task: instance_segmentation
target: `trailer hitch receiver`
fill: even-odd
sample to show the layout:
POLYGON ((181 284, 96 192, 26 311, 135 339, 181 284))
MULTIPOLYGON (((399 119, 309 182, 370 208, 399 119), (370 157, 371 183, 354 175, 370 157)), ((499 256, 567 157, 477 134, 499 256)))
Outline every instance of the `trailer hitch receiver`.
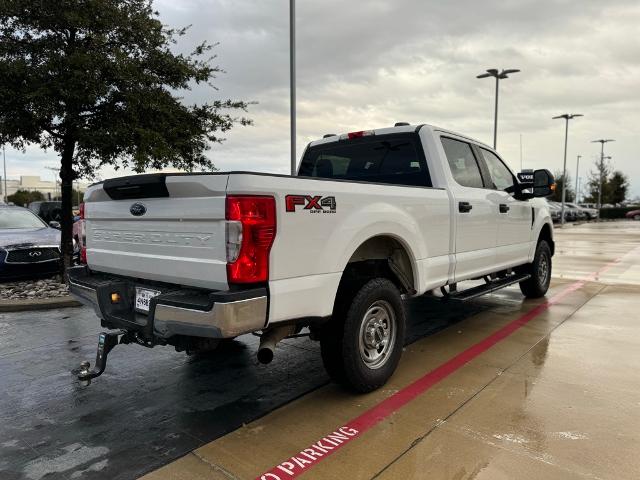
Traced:
POLYGON ((104 332, 100 333, 99 338, 95 364, 92 370, 89 361, 84 361, 80 364, 80 368, 76 371, 78 379, 83 386, 89 386, 92 379, 101 375, 104 371, 106 367, 108 355, 113 348, 120 343, 129 343, 125 331, 118 331, 114 332, 104 332))

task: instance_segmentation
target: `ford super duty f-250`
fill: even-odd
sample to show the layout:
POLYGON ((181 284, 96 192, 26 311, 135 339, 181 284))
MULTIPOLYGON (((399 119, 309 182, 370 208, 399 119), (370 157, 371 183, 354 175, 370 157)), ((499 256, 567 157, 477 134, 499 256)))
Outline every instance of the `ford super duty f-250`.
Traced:
POLYGON ((554 246, 552 221, 545 200, 535 198, 549 195, 555 186, 548 170, 538 170, 519 180, 493 149, 468 137, 427 125, 398 124, 394 127, 327 136, 307 146, 296 176, 245 172, 141 175, 112 179, 92 185, 85 194, 86 264, 69 270, 71 293, 94 308, 104 328, 115 330, 100 335, 96 365, 82 364, 77 376, 86 383, 104 371, 108 352, 119 343, 137 343, 144 346, 169 345, 188 352, 214 348, 220 342, 251 332, 260 334, 259 361, 271 361, 277 342, 308 327, 312 339, 320 340, 323 362, 332 378, 362 393, 382 386, 393 373, 402 353, 406 321, 402 298, 434 292, 452 300, 465 300, 518 282, 525 297, 542 297, 548 290, 554 246), (464 289, 459 287, 464 280, 484 280, 483 284, 464 289))

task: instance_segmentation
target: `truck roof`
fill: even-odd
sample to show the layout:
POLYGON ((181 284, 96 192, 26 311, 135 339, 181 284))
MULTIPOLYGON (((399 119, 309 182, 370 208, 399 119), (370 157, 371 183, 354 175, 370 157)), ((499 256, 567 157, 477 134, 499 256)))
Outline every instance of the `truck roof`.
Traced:
MULTIPOLYGON (((427 128, 434 132, 444 133, 463 138, 478 144, 490 150, 494 149, 485 143, 471 137, 446 129, 432 125, 426 124, 405 124, 401 125, 365 130, 374 132, 375 135, 382 135, 396 133, 407 133, 416 132, 423 128, 427 128)), ((335 134, 310 142, 309 147, 313 146, 336 142, 344 138, 345 133, 341 134, 335 134)))

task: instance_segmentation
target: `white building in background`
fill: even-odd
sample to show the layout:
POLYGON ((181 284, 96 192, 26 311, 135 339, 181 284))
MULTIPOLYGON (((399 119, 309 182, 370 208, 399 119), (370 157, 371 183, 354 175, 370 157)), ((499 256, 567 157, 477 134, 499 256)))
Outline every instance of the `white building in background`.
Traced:
MULTIPOLYGON (((36 191, 40 191, 44 195, 46 199, 51 199, 60 196, 60 183, 50 180, 43 180, 38 176, 31 176, 25 175, 19 177, 19 180, 8 178, 6 182, 7 196, 14 194, 17 190, 36 191)), ((73 183, 73 188, 82 192, 84 192, 90 183, 88 182, 79 181, 73 183)), ((4 179, 0 179, 0 199, 4 197, 4 193, 5 184, 4 179)))

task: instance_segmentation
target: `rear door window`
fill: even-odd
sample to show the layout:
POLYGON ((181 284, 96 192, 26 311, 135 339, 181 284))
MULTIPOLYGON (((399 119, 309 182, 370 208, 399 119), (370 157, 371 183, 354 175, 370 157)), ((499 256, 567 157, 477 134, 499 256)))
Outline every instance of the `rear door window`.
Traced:
POLYGON ((462 186, 477 188, 483 188, 484 186, 479 166, 470 144, 465 142, 446 137, 441 137, 441 142, 446 155, 451 172, 456 182, 462 186))
POLYGON ((362 181, 400 185, 431 187, 430 177, 420 142, 415 134, 392 135, 376 136, 334 142, 309 148, 305 154, 299 170, 299 175, 319 178, 362 181))

